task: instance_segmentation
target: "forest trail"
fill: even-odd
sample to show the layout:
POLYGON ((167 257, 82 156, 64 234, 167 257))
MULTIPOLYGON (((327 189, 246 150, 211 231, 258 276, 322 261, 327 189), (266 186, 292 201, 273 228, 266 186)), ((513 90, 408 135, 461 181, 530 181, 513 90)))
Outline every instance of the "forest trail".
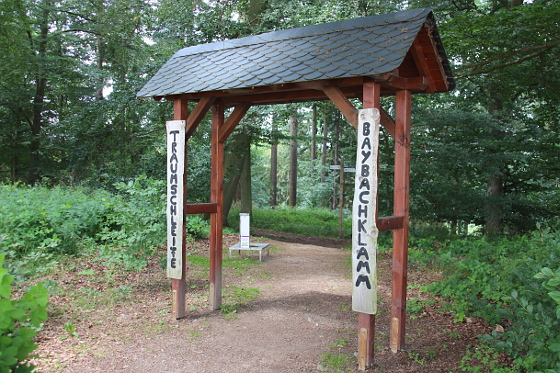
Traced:
MULTIPOLYGON (((345 354, 347 361, 357 350, 357 316, 351 309, 351 284, 349 262, 349 250, 305 244, 266 240, 275 248, 266 260, 252 265, 240 272, 224 266, 224 294, 258 289, 259 297, 229 313, 208 311, 207 291, 195 291, 187 294, 187 309, 192 304, 185 319, 170 321, 168 280, 164 278, 152 279, 151 285, 132 302, 115 303, 112 307, 84 311, 74 322, 79 338, 61 338, 65 329, 57 324, 46 328, 39 343, 38 369, 43 372, 69 372, 254 373, 328 372, 320 360, 327 354, 345 354)), ((376 336, 376 365, 373 371, 386 372, 449 372, 458 362, 468 340, 452 338, 452 330, 463 333, 452 323, 450 315, 417 318, 409 330, 411 347, 415 350, 416 362, 407 352, 391 353, 388 349, 390 289, 390 259, 379 258, 379 289, 380 309, 377 319, 376 336), (434 351, 430 356, 433 361, 419 361, 429 348, 434 351), (446 338, 440 334, 446 334, 450 344, 442 345, 446 338)), ((193 290, 206 281, 191 270, 193 277, 188 284, 193 290)))

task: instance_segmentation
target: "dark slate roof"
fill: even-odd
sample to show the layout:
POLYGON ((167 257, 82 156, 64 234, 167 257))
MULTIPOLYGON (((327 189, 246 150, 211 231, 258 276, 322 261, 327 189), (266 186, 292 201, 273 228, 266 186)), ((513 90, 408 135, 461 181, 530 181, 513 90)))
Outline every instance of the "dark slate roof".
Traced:
MULTIPOLYGON (((138 97, 151 97, 265 86, 288 83, 305 82, 326 79, 368 76, 389 72, 399 67, 423 24, 429 18, 433 18, 430 9, 413 9, 395 13, 354 19, 267 33, 255 36, 189 47, 179 50, 138 93, 138 97)), ((447 66, 447 60, 443 54, 443 62, 447 66)))

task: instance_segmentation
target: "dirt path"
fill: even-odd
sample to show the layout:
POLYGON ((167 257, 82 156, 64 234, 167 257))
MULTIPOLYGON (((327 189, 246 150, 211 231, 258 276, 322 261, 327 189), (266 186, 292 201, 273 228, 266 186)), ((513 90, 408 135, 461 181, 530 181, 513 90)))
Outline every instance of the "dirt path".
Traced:
MULTIPOLYGON (((351 285, 346 250, 304 244, 265 240, 276 248, 266 260, 241 271, 224 267, 224 293, 242 289, 259 289, 259 298, 229 314, 208 311, 205 273, 192 270, 187 305, 190 310, 187 319, 170 320, 169 282, 163 276, 152 278, 149 285, 140 281, 134 286, 138 293, 132 301, 118 301, 89 309, 81 306, 79 315, 69 316, 63 312, 40 334, 38 367, 44 372, 104 372, 283 373, 328 371, 320 362, 325 353, 352 355, 357 349, 356 333, 357 317, 351 310, 351 285), (79 338, 70 337, 63 323, 72 323, 79 338)), ((388 351, 390 274, 387 260, 380 260, 380 311, 377 324, 376 372, 449 372, 456 368, 467 344, 478 331, 479 324, 453 324, 451 314, 427 310, 421 317, 409 321, 409 342, 413 356, 408 352, 392 353, 388 351)), ((54 298, 55 306, 63 308, 64 296, 54 298)))

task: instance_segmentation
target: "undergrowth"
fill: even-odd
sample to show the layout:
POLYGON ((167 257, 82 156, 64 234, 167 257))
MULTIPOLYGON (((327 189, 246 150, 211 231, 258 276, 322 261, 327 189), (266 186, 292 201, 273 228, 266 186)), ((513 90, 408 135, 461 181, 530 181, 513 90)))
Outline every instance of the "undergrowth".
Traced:
POLYGON ((539 372, 550 373, 560 371, 560 231, 546 228, 525 236, 509 239, 505 238, 493 240, 482 238, 449 240, 437 243, 438 248, 434 248, 435 239, 430 246, 426 240, 422 251, 440 253, 444 265, 439 264, 448 277, 444 280, 429 286, 427 290, 452 300, 457 322, 463 321, 467 316, 479 317, 492 325, 498 324, 504 328, 504 333, 496 331, 481 337, 489 348, 506 353, 513 362, 512 372, 539 372))
MULTIPOLYGON (((274 230, 273 231, 309 236, 337 238, 339 233, 339 219, 338 212, 323 208, 277 206, 274 208, 253 208, 253 212, 251 216, 251 227, 256 228, 274 230)), ((351 238, 352 221, 350 216, 343 217, 343 238, 351 238)), ((228 220, 231 226, 238 226, 239 222, 239 209, 232 209, 228 216, 228 220)))
MULTIPOLYGON (((68 188, 60 186, 52 188, 42 186, 30 187, 19 185, 0 185, 0 254, 4 254, 6 258, 5 266, 17 281, 44 274, 57 266, 58 262, 64 261, 64 256, 96 255, 97 259, 108 265, 119 264, 130 270, 138 270, 145 267, 148 258, 154 255, 158 246, 164 244, 166 239, 165 196, 165 182, 143 176, 125 183, 121 182, 114 185, 116 193, 79 187, 68 188)), ((191 238, 205 238, 208 234, 208 222, 197 216, 189 216, 187 223, 187 233, 191 238)))

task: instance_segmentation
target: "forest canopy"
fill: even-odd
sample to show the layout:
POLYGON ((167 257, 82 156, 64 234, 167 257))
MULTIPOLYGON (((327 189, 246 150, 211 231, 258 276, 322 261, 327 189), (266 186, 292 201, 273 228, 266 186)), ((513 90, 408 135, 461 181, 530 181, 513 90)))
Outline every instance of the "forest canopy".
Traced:
MULTIPOLYGON (((469 224, 484 225, 488 234, 524 232, 558 216, 560 209, 559 179, 560 73, 560 1, 474 1, 260 0, 187 1, 96 0, 85 2, 70 0, 2 0, 0 8, 0 182, 55 185, 79 185, 112 189, 115 182, 126 182, 142 175, 163 180, 165 171, 164 122, 172 118, 172 103, 137 100, 136 93, 173 53, 186 46, 258 34, 264 32, 421 7, 433 8, 458 87, 446 94, 414 95, 411 179, 411 214, 414 219, 444 223, 457 232, 467 231, 469 224)), ((303 104, 252 108, 226 145, 226 200, 236 198, 237 189, 241 189, 241 204, 283 204, 334 207, 333 191, 337 174, 329 171, 329 165, 355 161, 355 131, 334 106, 326 101, 303 104), (295 181, 288 162, 290 149, 294 149, 298 160, 296 196, 294 190, 295 181)), ((208 123, 204 122, 189 144, 189 200, 201 202, 208 200, 209 180, 208 123)), ((392 139, 385 135, 381 140, 380 210, 391 205, 392 139)), ((390 112, 393 104, 390 96, 382 103, 390 112)))

